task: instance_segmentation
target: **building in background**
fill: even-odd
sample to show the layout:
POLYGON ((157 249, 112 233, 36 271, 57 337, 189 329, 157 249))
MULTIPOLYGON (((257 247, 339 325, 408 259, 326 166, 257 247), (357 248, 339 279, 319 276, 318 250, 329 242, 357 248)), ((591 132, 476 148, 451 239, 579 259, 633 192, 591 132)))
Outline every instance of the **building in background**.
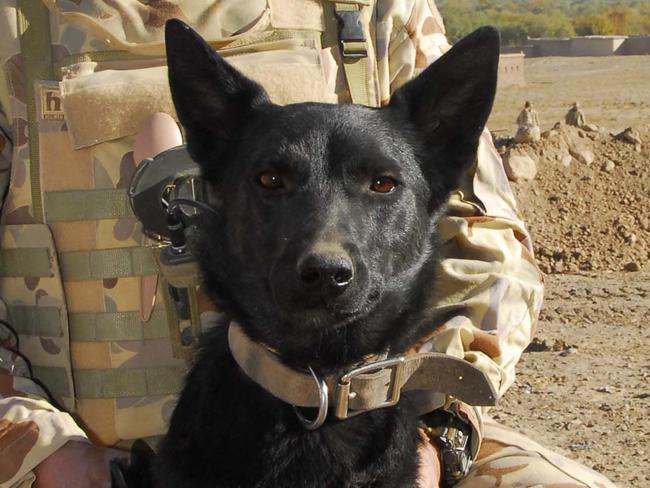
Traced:
POLYGON ((522 52, 528 57, 540 57, 553 56, 570 57, 628 55, 645 55, 650 54, 650 36, 629 36, 612 35, 608 36, 591 36, 564 38, 529 38, 526 45, 512 48, 504 48, 503 53, 522 52))
POLYGON ((500 57, 498 79, 499 86, 521 86, 525 85, 524 53, 520 51, 516 53, 502 53, 500 57))

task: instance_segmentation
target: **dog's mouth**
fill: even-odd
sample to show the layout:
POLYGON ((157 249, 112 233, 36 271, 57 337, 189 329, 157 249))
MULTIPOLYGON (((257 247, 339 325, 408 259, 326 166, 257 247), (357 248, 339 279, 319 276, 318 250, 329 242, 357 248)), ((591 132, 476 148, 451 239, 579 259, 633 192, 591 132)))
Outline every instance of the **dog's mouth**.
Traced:
POLYGON ((300 330, 304 328, 312 330, 322 330, 333 329, 348 325, 364 317, 370 315, 380 300, 381 292, 377 287, 362 293, 354 293, 348 296, 333 300, 307 300, 299 296, 292 299, 282 292, 273 292, 274 301, 283 320, 293 329, 300 330))

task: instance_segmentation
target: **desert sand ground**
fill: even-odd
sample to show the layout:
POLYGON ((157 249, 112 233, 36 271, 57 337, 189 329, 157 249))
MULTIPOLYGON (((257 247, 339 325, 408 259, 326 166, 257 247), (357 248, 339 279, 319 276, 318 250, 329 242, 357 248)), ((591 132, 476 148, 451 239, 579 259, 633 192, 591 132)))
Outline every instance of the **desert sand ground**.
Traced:
MULTIPOLYGON (((498 420, 525 433, 538 441, 604 473, 621 487, 650 487, 650 294, 650 248, 643 228, 633 241, 603 229, 581 234, 582 259, 567 266, 550 266, 546 282, 546 300, 537 331, 537 352, 525 352, 518 366, 518 378, 493 413, 498 420), (624 271, 628 254, 615 255, 618 249, 626 246, 635 248, 640 270, 634 272, 624 271), (611 254, 613 259, 602 259, 603 254, 611 254), (589 262, 590 253, 599 258, 589 262)), ((512 184, 539 250, 551 248, 554 254, 570 256, 576 244, 574 229, 585 231, 581 216, 573 208, 582 206, 583 217, 586 208, 594 226, 601 211, 610 218, 633 201, 635 210, 627 213, 630 219, 629 228, 644 227, 650 209, 650 56, 597 58, 542 58, 526 60, 527 86, 500 89, 490 124, 492 129, 506 129, 499 135, 514 134, 514 121, 525 100, 530 99, 539 110, 544 130, 561 120, 572 101, 580 100, 589 121, 614 132, 629 126, 642 127, 645 139, 642 151, 624 148, 614 170, 606 173, 601 169, 605 156, 596 150, 596 160, 587 168, 574 161, 569 169, 543 159, 543 149, 537 148, 542 166, 535 181, 512 184), (554 218, 551 212, 564 202, 562 218, 554 218), (623 195, 633 180, 636 184, 632 197, 623 195)), ((612 151, 609 133, 603 131, 596 142, 603 151, 612 151)))

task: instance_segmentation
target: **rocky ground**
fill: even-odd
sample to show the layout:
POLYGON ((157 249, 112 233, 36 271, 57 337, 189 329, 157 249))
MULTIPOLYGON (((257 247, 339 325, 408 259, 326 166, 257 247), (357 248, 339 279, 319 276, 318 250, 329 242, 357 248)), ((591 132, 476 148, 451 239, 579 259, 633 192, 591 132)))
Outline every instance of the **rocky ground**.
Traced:
POLYGON ((614 139, 610 133, 604 130, 585 131, 573 127, 563 126, 558 129, 545 132, 540 142, 518 145, 510 151, 528 156, 536 163, 537 175, 532 181, 522 181, 512 185, 522 211, 537 243, 537 256, 541 269, 547 273, 574 273, 580 271, 637 271, 646 266, 650 258, 650 126, 635 127, 634 133, 647 144, 640 146, 614 139))
MULTIPOLYGON (((498 420, 606 474, 621 487, 647 488, 650 482, 650 247, 650 86, 644 73, 650 74, 650 57, 618 57, 614 58, 546 58, 527 61, 528 87, 500 91, 492 119, 503 122, 514 119, 526 98, 532 98, 541 113, 545 135, 539 143, 517 145, 510 153, 531 159, 535 164, 535 178, 511 183, 521 211, 533 235, 541 268, 547 273, 545 305, 540 319, 536 340, 518 365, 518 379, 494 412, 498 420), (576 97, 587 110, 588 121, 599 125, 588 130, 552 126, 562 118, 562 107, 576 97), (641 145, 620 141, 611 136, 632 125, 641 145)), ((496 133, 501 136, 514 135, 514 128, 496 133)))

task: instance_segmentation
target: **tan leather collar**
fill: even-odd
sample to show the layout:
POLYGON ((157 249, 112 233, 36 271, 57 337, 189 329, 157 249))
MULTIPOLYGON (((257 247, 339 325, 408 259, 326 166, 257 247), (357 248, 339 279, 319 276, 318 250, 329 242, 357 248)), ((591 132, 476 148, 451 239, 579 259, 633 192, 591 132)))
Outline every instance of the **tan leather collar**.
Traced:
MULTIPOLYGON (((446 354, 436 353, 417 353, 364 363, 349 370, 340 375, 332 375, 317 379, 328 386, 325 390, 328 405, 334 408, 334 414, 341 419, 367 411, 396 404, 402 392, 418 390, 423 393, 439 393, 452 396, 470 405, 494 405, 496 401, 496 392, 485 374, 467 361, 446 354)), ((252 341, 243 331, 240 325, 232 322, 229 327, 228 338, 231 352, 236 362, 249 378, 274 396, 288 404, 300 407, 322 407, 323 392, 314 376, 309 371, 299 371, 285 365, 277 354, 263 345, 252 341)))

